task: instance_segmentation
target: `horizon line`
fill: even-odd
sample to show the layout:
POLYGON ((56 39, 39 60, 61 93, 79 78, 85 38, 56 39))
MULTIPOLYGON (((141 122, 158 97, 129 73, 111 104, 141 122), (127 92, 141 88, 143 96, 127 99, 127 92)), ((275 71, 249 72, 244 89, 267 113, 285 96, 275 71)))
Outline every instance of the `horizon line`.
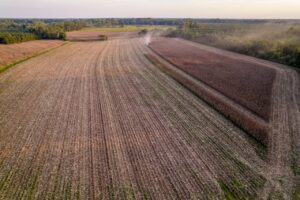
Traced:
POLYGON ((0 19, 209 19, 207 20, 211 19, 230 20, 300 20, 300 18, 233 18, 227 17, 229 18, 223 17, 198 17, 200 18, 194 17, 0 17, 0 19))

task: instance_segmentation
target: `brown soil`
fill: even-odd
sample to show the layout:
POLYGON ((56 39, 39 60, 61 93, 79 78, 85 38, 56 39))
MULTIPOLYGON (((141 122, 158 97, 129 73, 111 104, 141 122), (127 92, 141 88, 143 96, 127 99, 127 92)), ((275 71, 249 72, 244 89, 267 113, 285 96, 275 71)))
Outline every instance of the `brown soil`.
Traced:
POLYGON ((118 39, 104 42, 82 42, 70 43, 53 51, 31 59, 0 75, 0 199, 182 199, 224 199, 230 195, 239 199, 255 199, 269 182, 269 176, 264 175, 269 162, 256 154, 263 149, 244 132, 233 124, 226 118, 151 63, 144 55, 151 52, 139 39, 118 39))
POLYGON ((269 120, 271 105, 271 99, 272 87, 276 72, 274 69, 255 63, 237 59, 234 57, 229 57, 225 55, 215 53, 199 47, 193 46, 181 39, 161 38, 157 38, 151 42, 150 47, 166 59, 187 73, 205 83, 239 104, 245 107, 265 120, 269 120))
POLYGON ((269 142, 269 138, 270 130, 269 124, 255 115, 254 115, 246 109, 228 98, 212 88, 211 88, 188 75, 172 66, 167 62, 165 62, 158 57, 152 54, 146 54, 145 56, 153 63, 165 72, 187 88, 195 94, 231 120, 240 127, 247 131, 252 136, 263 144, 267 146, 269 142))
MULTIPOLYGON (((276 74, 272 88, 270 109, 268 146, 267 165, 263 167, 262 171, 267 180, 264 188, 259 196, 263 199, 296 199, 300 198, 300 114, 300 80, 299 73, 294 69, 278 64, 235 53, 230 52, 187 41, 183 41, 189 45, 199 49, 200 52, 206 51, 206 53, 211 53, 217 57, 219 55, 245 62, 249 62, 258 66, 271 68, 275 70, 276 74)), ((158 56, 149 51, 147 57, 154 59, 156 65, 184 85, 188 85, 189 89, 200 92, 200 97, 211 103, 211 96, 217 95, 223 104, 228 103, 228 99, 224 95, 223 97, 211 88, 202 82, 194 80, 192 76, 185 73, 158 56)), ((241 113, 248 113, 242 107, 241 113)), ((218 104, 213 103, 213 107, 218 108, 218 104)), ((179 38, 173 42, 178 42, 179 38)))

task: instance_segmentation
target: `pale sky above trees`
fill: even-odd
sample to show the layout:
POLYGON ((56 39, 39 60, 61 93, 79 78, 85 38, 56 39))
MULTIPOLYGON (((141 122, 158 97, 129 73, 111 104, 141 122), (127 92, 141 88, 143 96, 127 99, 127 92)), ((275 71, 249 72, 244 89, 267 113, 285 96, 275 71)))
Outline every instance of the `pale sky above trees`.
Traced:
POLYGON ((300 18, 300 0, 0 0, 0 17, 5 17, 9 18, 13 17, 34 18, 63 18, 74 17, 79 18, 102 17, 164 17, 211 18, 300 18))

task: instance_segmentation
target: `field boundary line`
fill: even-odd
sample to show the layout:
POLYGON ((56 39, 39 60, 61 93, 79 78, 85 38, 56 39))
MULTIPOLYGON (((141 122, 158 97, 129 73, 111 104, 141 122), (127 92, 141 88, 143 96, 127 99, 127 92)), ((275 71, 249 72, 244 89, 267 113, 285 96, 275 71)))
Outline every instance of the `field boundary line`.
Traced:
POLYGON ((23 57, 12 62, 4 65, 0 66, 0 75, 9 69, 32 58, 45 54, 49 52, 65 45, 69 43, 70 42, 65 42, 63 43, 58 46, 48 49, 40 51, 37 52, 27 56, 23 57))

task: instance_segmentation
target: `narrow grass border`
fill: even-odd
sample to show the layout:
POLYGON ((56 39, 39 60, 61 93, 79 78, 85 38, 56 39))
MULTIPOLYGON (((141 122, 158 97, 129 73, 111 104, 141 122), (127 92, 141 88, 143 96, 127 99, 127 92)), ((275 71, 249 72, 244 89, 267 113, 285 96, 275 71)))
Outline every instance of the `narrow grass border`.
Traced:
POLYGON ((7 70, 17 65, 30 59, 41 55, 49 52, 65 45, 69 43, 70 42, 65 42, 63 43, 58 46, 48 49, 47 49, 43 51, 43 50, 32 54, 28 56, 26 56, 20 59, 18 59, 8 64, 7 64, 0 66, 0 74, 1 74, 7 70))

